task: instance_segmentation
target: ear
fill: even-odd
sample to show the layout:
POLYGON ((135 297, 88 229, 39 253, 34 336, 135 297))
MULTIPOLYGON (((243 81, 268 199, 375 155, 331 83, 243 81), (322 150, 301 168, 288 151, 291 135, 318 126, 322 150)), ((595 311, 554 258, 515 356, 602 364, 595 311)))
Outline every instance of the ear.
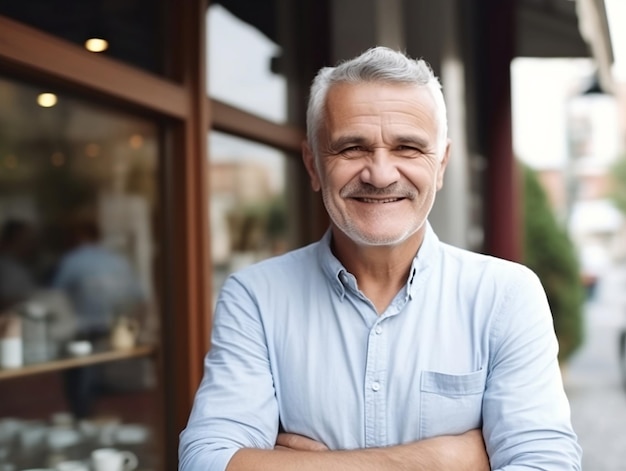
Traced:
POLYGON ((303 162, 308 173, 311 181, 311 185, 312 189, 316 192, 321 189, 321 183, 318 172, 314 154, 308 142, 304 141, 302 145, 302 154, 303 162))
POLYGON ((443 150, 443 156, 439 163, 439 167, 437 177, 437 190, 440 190, 442 188, 445 171, 447 167, 450 155, 451 141, 450 139, 447 139, 444 152, 443 150))

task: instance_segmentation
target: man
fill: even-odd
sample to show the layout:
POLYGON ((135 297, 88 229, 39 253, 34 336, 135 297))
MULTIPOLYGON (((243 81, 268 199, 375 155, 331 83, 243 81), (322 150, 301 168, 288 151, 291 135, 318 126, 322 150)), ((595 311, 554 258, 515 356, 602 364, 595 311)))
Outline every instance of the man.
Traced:
POLYGON ((68 250, 61 259, 52 281, 52 287, 66 292, 71 300, 77 316, 78 336, 88 339, 95 339, 109 336, 111 328, 117 320, 115 316, 136 314, 146 302, 144 292, 130 262, 120 253, 106 247, 101 243, 100 229, 95 221, 85 217, 78 217, 68 226, 68 250))
MULTIPOLYGON (((52 287, 66 293, 76 315, 76 338, 91 341, 97 351, 110 348, 112 329, 116 322, 129 318, 136 318, 143 310, 146 300, 138 279, 129 261, 121 254, 104 246, 101 242, 100 228, 96 222, 90 218, 80 216, 69 222, 67 236, 68 250, 60 260, 52 281, 52 287)), ((136 371, 139 364, 126 362, 122 364, 96 365, 69 369, 64 373, 65 389, 71 411, 78 418, 88 417, 92 413, 99 395, 114 382, 106 379, 107 375, 123 372, 130 368, 131 373, 124 376, 138 378, 142 375, 136 371)))
POLYGON ((445 105, 439 83, 426 64, 385 48, 375 48, 335 68, 322 69, 313 83, 307 116, 308 141, 302 154, 315 191, 320 191, 331 220, 331 227, 320 242, 248 268, 228 278, 217 301, 211 350, 206 357, 204 374, 186 430, 180 436, 180 470, 203 470, 360 470, 580 470, 580 450, 572 429, 557 362, 557 344, 545 295, 537 276, 521 265, 460 250, 439 242, 427 220, 449 159, 445 105))

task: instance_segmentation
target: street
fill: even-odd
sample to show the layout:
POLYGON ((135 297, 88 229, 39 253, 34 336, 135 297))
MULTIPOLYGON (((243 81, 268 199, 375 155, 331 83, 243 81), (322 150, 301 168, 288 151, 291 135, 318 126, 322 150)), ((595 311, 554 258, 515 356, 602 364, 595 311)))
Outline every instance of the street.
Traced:
POLYGON ((572 358, 564 372, 565 387, 571 404, 573 425, 579 437, 579 441, 583 449, 583 471, 626 471, 626 391, 621 387, 618 365, 618 337, 620 330, 626 323, 626 268, 622 267, 608 270, 599 284, 595 298, 587 303, 585 310, 585 321, 586 325, 584 345, 572 358))

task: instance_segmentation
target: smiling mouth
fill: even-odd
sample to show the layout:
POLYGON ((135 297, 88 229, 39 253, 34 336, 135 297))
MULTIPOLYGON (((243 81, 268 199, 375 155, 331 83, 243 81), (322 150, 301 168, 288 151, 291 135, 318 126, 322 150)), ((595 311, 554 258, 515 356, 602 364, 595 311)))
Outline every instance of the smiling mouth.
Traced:
POLYGON ((375 204, 380 204, 397 202, 402 200, 405 199, 400 197, 392 198, 373 198, 361 197, 363 198, 356 197, 358 198, 353 198, 360 202, 375 204))

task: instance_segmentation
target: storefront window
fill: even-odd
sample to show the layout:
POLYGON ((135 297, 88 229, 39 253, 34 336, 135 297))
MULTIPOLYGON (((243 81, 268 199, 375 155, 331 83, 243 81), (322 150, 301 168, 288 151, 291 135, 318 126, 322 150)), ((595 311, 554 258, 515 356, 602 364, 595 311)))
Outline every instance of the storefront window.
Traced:
POLYGON ((287 215, 290 189, 286 180, 288 160, 284 153, 272 148, 250 141, 213 131, 209 136, 210 148, 210 185, 211 191, 210 202, 212 253, 214 272, 215 291, 218 290, 227 275, 249 264, 286 251, 290 246, 290 224, 294 223, 287 215))
POLYGON ((150 0, 129 0, 119 1, 99 0, 95 1, 75 0, 66 0, 61 3, 47 0, 2 0, 0 4, 0 14, 76 44, 92 52, 105 55, 157 74, 164 74, 164 54, 165 22, 163 16, 164 7, 162 1, 150 0))
POLYGON ((262 1, 247 4, 247 8, 237 8, 238 1, 223 1, 211 5, 207 10, 208 89, 211 97, 222 101, 272 121, 282 123, 287 120, 287 82, 284 76, 278 73, 275 65, 281 62, 281 47, 270 37, 275 36, 274 18, 276 14, 272 2, 262 1), (244 16, 245 20, 236 15, 244 16))
POLYGON ((159 166, 158 126, 149 121, 94 105, 57 91, 8 79, 0 79, 0 389, 0 469, 52 468, 63 461, 93 462, 92 451, 106 446, 134 453, 142 469, 158 469, 159 455, 156 428, 160 426, 152 411, 158 408, 157 371, 152 357, 157 346, 159 317, 154 282, 157 277, 154 261, 158 240, 153 229, 159 205, 157 186, 159 166))

